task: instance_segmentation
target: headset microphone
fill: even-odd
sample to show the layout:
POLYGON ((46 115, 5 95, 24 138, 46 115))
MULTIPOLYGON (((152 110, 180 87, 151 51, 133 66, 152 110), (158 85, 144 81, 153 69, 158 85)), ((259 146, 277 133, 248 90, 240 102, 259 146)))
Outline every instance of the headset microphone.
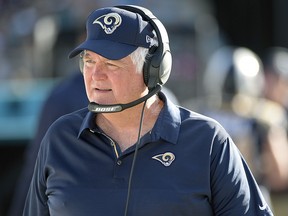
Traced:
POLYGON ((126 104, 113 104, 107 105, 99 104, 94 102, 90 102, 88 106, 89 111, 96 113, 110 113, 119 112, 132 107, 141 103, 145 101, 149 98, 155 94, 156 94, 161 90, 161 86, 159 83, 155 88, 151 89, 148 94, 136 100, 126 104))

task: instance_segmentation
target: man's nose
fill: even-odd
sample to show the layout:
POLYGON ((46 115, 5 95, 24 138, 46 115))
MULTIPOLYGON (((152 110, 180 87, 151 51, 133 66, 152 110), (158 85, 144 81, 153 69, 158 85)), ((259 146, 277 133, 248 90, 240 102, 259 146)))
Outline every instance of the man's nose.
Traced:
POLYGON ((107 74, 104 66, 102 63, 96 63, 94 67, 93 68, 92 75, 92 79, 95 80, 102 80, 107 78, 107 74))

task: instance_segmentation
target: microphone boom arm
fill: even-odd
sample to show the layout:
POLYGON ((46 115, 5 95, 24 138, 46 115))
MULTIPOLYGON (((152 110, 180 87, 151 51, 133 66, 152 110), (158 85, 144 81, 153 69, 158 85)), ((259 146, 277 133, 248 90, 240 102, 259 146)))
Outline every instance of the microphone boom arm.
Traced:
POLYGON ((157 94, 161 89, 161 85, 157 83, 156 87, 151 90, 150 90, 148 94, 136 100, 126 104, 110 104, 106 105, 100 104, 94 102, 90 102, 88 106, 89 111, 96 113, 109 113, 120 112, 128 108, 130 108, 143 102, 155 94, 157 94))

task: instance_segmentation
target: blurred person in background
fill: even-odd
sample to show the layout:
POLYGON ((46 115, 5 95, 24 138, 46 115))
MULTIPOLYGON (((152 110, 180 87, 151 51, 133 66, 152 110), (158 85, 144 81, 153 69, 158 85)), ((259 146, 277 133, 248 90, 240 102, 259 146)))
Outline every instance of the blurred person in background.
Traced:
POLYGON ((266 51, 263 57, 265 80, 264 96, 268 99, 277 103, 284 107, 288 115, 288 49, 284 47, 269 47, 266 51))
POLYGON ((280 190, 288 186, 288 156, 288 143, 285 131, 287 127, 287 122, 285 110, 282 106, 272 101, 266 99, 263 94, 264 88, 264 75, 262 62, 258 56, 254 52, 249 49, 244 47, 224 46, 212 54, 205 71, 203 78, 204 94, 197 102, 189 100, 184 103, 187 106, 193 107, 200 112, 212 117, 219 121, 227 129, 249 165, 260 186, 262 191, 266 198, 271 204, 270 195, 270 190, 280 190))
POLYGON ((61 82, 55 86, 44 103, 39 119, 37 130, 34 138, 27 148, 24 155, 24 162, 21 174, 18 179, 18 183, 16 188, 14 194, 9 210, 8 215, 11 216, 21 216, 22 214, 26 196, 28 191, 34 168, 36 159, 42 138, 51 124, 58 118, 63 115, 82 108, 88 105, 88 100, 86 95, 84 86, 83 77, 80 71, 75 71, 63 78, 61 82))
POLYGON ((71 26, 71 22, 76 18, 69 11, 61 10, 38 18, 32 35, 33 39, 34 63, 35 77, 54 77, 56 84, 43 103, 41 112, 38 118, 37 128, 35 132, 35 136, 26 148, 23 157, 24 162, 21 169, 21 173, 18 178, 17 184, 15 188, 8 212, 7 214, 13 216, 21 216, 34 167, 40 143, 48 127, 58 118, 63 115, 87 106, 88 100, 85 92, 84 81, 79 68, 75 70, 75 64, 70 63, 69 67, 64 66, 67 61, 67 56, 62 54, 67 51, 67 47, 73 46, 77 41, 82 39, 84 33, 80 32, 76 21, 71 26), (51 32, 47 35, 47 29, 51 32), (67 18, 70 22, 65 22, 67 18))
MULTIPOLYGON (((264 69, 265 80, 264 91, 264 97, 269 100, 273 101, 281 106, 283 106, 286 112, 286 119, 288 114, 288 50, 286 47, 274 46, 266 49, 262 57, 263 61, 264 69)), ((279 210, 279 215, 288 215, 288 209, 287 205, 288 199, 288 181, 286 178, 286 182, 284 182, 277 187, 274 188, 273 195, 274 202, 277 207, 278 208, 274 210, 279 210)), ((286 160, 288 157, 288 152, 283 150, 279 145, 278 154, 278 159, 286 160)), ((283 170, 287 170, 282 174, 287 176, 288 165, 283 164, 283 170)))

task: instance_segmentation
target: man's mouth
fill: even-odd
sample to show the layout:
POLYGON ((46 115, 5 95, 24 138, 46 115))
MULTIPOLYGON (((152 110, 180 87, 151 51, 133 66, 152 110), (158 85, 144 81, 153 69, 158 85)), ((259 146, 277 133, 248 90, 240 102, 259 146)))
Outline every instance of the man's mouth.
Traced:
POLYGON ((112 89, 104 89, 94 88, 98 91, 104 91, 102 92, 107 91, 112 91, 112 89))

